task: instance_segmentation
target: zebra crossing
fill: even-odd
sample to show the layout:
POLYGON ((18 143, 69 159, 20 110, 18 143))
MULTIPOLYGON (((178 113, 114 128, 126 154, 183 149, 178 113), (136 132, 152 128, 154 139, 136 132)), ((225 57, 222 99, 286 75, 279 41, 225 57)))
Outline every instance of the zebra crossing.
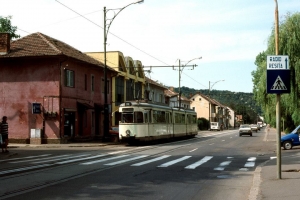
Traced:
POLYGON ((48 167, 61 165, 65 164, 74 163, 80 166, 84 166, 98 164, 102 164, 105 166, 114 166, 128 163, 132 167, 138 167, 146 165, 152 163, 157 163, 156 168, 167 168, 178 164, 184 162, 188 164, 183 168, 189 170, 194 170, 207 163, 211 161, 217 166, 212 167, 214 171, 224 171, 229 166, 236 161, 238 161, 234 166, 235 169, 241 171, 248 171, 255 168, 257 159, 256 157, 235 158, 233 157, 225 157, 225 159, 220 161, 221 156, 205 156, 201 157, 191 156, 182 156, 162 155, 157 157, 148 155, 131 155, 127 154, 123 155, 101 154, 94 155, 88 154, 74 154, 76 155, 69 154, 54 156, 50 154, 43 154, 43 155, 23 157, 24 158, 14 158, 5 160, 1 160, 0 162, 4 161, 11 164, 15 164, 22 163, 31 164, 34 166, 19 167, 19 168, 4 170, 0 171, 0 175, 15 173, 25 172, 30 170, 48 167), (142 161, 133 163, 132 162, 143 159, 142 161), (195 163, 195 159, 200 159, 198 160, 195 163), (190 160, 194 160, 192 161, 189 163, 190 160))

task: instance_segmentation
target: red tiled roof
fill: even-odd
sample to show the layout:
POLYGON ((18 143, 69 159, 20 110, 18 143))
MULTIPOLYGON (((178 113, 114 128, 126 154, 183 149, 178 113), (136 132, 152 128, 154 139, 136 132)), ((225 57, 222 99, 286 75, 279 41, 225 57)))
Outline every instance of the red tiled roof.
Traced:
POLYGON ((28 57, 51 56, 57 56, 62 55, 92 64, 104 67, 104 64, 85 54, 71 46, 63 42, 53 38, 41 33, 37 32, 21 38, 17 40, 11 42, 10 46, 10 50, 8 54, 0 56, 0 58, 7 58, 28 57))
MULTIPOLYGON (((172 97, 177 96, 180 94, 178 93, 177 93, 169 89, 168 89, 164 91, 164 95, 171 98, 172 97)), ((182 95, 181 96, 181 100, 191 102, 191 100, 182 95)))

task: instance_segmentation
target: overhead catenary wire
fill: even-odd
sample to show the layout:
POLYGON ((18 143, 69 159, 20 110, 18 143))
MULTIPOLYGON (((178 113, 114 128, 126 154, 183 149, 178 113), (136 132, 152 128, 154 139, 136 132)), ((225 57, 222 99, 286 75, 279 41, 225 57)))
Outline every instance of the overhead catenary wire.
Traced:
MULTIPOLYGON (((146 52, 132 44, 123 39, 116 35, 110 32, 108 32, 112 35, 125 43, 134 48, 145 54, 154 59, 166 65, 170 66, 172 66, 159 59, 146 52)), ((77 14, 91 23, 95 25, 100 28, 104 29, 103 27, 94 22, 83 15, 76 11, 64 4, 57 0, 55 0, 55 1, 68 9, 77 14)), ((187 75, 188 74, 182 73, 199 84, 205 87, 204 85, 187 75)))

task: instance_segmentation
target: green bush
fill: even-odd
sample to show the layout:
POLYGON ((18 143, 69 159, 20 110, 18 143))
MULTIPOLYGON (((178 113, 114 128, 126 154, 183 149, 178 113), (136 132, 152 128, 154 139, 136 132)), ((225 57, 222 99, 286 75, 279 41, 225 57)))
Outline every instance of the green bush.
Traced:
POLYGON ((198 129, 201 130, 208 130, 209 128, 209 121, 205 118, 201 117, 203 118, 198 118, 197 122, 198 126, 198 129))

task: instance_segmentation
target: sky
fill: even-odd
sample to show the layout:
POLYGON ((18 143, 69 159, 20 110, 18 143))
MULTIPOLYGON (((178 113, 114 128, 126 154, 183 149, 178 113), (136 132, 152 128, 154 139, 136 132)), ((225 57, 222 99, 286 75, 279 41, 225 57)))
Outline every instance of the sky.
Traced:
MULTIPOLYGON (((168 86, 178 87, 180 74, 180 86, 197 89, 206 89, 217 90, 226 90, 234 92, 252 92, 253 88, 251 71, 256 70, 255 61, 256 56, 267 48, 268 39, 275 21, 275 0, 269 0, 152 0, 145 0, 140 4, 133 4, 127 7, 117 15, 111 24, 107 38, 107 51, 119 51, 135 60, 139 60, 145 68, 147 76, 153 80, 168 86), (179 60, 181 65, 180 72, 179 69, 179 60), (197 65, 194 69, 191 65, 197 65)), ((109 9, 106 15, 110 20, 119 10, 110 10, 124 7, 137 0, 0 0, 0 17, 12 16, 12 25, 18 27, 17 34, 23 37, 33 33, 39 32, 64 42, 83 52, 104 52, 104 15, 103 8, 109 9)), ((279 20, 283 19, 287 12, 294 13, 300 11, 300 0, 278 0, 279 20)))

